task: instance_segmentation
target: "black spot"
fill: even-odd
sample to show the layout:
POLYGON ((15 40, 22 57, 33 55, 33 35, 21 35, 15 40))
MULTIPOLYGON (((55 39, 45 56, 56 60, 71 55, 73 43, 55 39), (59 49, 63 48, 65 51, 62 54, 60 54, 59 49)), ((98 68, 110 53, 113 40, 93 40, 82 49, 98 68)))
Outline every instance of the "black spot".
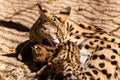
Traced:
POLYGON ((120 48, 120 45, 117 46, 120 48))
POLYGON ((94 74, 98 75, 96 74, 98 74, 97 70, 92 70, 94 74))
POLYGON ((113 65, 117 65, 117 61, 112 61, 111 64, 113 65))
POLYGON ((87 33, 83 32, 82 35, 85 37, 90 38, 94 37, 92 35, 94 34, 90 33, 87 33))
POLYGON ((116 78, 118 75, 119 74, 115 72, 114 77, 116 78))
POLYGON ((107 45, 107 48, 111 48, 111 46, 109 45, 107 45))
POLYGON ((102 72, 103 74, 107 74, 107 70, 103 69, 102 72))
POLYGON ((118 43, 118 47, 120 48, 120 43, 118 43))
POLYGON ((92 76, 90 72, 85 72, 86 75, 91 76, 92 76))
POLYGON ((88 26, 88 29, 91 29, 91 26, 88 26))
POLYGON ((80 27, 84 28, 86 27, 82 24, 79 24, 80 27))
POLYGON ((115 40, 114 37, 111 41, 112 42, 116 41, 115 40))
POLYGON ((67 32, 69 30, 69 26, 70 26, 68 22, 67 23, 67 32))
POLYGON ((90 80, 96 80, 94 78, 90 78, 90 80))
POLYGON ((88 67, 92 69, 95 68, 93 65, 88 65, 88 67))
POLYGON ((93 55, 92 59, 94 60, 97 59, 98 56, 97 55, 93 55))
POLYGON ((73 27, 71 23, 69 27, 70 27, 70 31, 73 27))
POLYGON ((84 80, 88 79, 85 77, 84 77, 84 80))
POLYGON ((84 76, 82 76, 82 79, 84 79, 84 76))
POLYGON ((104 63, 100 63, 99 66, 101 68, 102 68, 106 65, 104 63))
POLYGON ((83 37, 92 38, 92 36, 91 36, 85 36, 83 37))
POLYGON ((84 31, 82 34, 83 36, 87 34, 85 33, 84 31))
POLYGON ((80 39, 80 36, 77 36, 74 38, 79 39, 80 39))
POLYGON ((82 69, 84 68, 80 68, 80 71, 84 70, 82 69))
POLYGON ((70 31, 74 30, 74 28, 73 26, 70 30, 70 31))
POLYGON ((85 49, 89 49, 90 48, 89 45, 85 45, 85 49))
POLYGON ((93 45, 93 42, 90 41, 90 43, 89 41, 90 45, 93 45))
POLYGON ((107 78, 109 78, 109 80, 112 75, 111 74, 107 74, 107 78))
POLYGON ((99 42, 103 45, 104 43, 104 41, 99 42))
POLYGON ((100 78, 97 78, 97 80, 100 80, 100 78))
MULTIPOLYGON (((79 43, 78 48, 81 49, 82 45, 81 46, 79 43)), ((78 41, 74 42, 77 43, 77 42, 78 41)))
POLYGON ((111 59, 115 59, 115 55, 113 55, 112 54, 111 59))
POLYGON ((97 27, 96 30, 98 32, 102 30, 102 29, 97 27))
POLYGON ((99 36, 95 36, 95 38, 100 39, 100 37, 99 36))
POLYGON ((74 33, 70 33, 69 36, 72 36, 73 34, 74 33))
POLYGON ((74 32, 77 33, 79 33, 79 31, 74 32))
POLYGON ((82 73, 83 77, 85 74, 86 73, 82 73))
POLYGON ((107 41, 107 38, 106 37, 102 38, 106 41, 107 41))
POLYGON ((103 47, 100 47, 99 50, 103 50, 103 47))
POLYGON ((94 42, 98 42, 98 40, 94 40, 94 42))
POLYGON ((105 33, 101 32, 99 34, 101 35, 105 33))
POLYGON ((71 68, 69 68, 65 71, 72 71, 71 68))
POLYGON ((105 57, 102 53, 99 57, 101 59, 105 59, 105 57))
POLYGON ((117 54, 119 52, 117 50, 113 49, 113 52, 117 54))
POLYGON ((67 74, 68 77, 72 77, 71 76, 70 72, 69 74, 67 74))
POLYGON ((97 28, 97 26, 93 26, 96 28, 97 28))

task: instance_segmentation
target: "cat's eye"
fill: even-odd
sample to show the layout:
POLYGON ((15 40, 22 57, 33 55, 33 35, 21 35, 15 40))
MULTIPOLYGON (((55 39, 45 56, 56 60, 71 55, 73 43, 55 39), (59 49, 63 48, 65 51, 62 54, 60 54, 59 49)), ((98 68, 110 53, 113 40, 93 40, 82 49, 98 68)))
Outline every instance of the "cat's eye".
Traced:
POLYGON ((34 46, 34 47, 37 51, 40 50, 41 50, 41 48, 37 46, 34 46))

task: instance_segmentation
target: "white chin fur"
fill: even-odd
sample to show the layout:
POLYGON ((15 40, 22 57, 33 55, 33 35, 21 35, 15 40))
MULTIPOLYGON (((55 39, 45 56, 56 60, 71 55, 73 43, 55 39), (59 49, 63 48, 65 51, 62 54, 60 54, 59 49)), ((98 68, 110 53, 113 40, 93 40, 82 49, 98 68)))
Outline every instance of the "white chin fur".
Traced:
POLYGON ((58 39, 56 39, 54 40, 53 41, 53 42, 57 43, 61 43, 60 42, 58 39))

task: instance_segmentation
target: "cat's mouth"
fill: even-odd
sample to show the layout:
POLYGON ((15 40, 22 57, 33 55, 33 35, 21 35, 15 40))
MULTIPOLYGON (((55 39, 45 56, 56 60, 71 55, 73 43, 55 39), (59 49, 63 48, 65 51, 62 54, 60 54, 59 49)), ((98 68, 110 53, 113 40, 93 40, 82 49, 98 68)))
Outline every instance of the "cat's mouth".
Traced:
POLYGON ((47 39, 43 39, 42 42, 43 45, 51 46, 52 47, 56 46, 57 43, 52 42, 54 41, 50 41, 47 39))

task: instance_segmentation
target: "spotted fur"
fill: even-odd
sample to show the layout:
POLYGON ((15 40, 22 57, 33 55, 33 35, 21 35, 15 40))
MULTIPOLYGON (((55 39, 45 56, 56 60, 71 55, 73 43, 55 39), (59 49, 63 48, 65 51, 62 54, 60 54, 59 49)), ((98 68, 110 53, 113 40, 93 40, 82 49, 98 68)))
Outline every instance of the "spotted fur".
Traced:
MULTIPOLYGON (((81 51, 84 47, 84 49, 89 51, 91 52, 90 55, 92 56, 92 60, 89 61, 89 63, 95 67, 97 71, 97 72, 102 73, 100 77, 101 77, 100 79, 99 78, 97 74, 95 77, 94 73, 94 72, 90 75, 89 73, 88 76, 94 75, 93 77, 91 77, 93 79, 90 79, 90 77, 84 80, 97 80, 97 79, 100 80, 117 80, 119 79, 113 76, 116 75, 116 73, 120 80, 120 70, 119 72, 120 68, 120 61, 119 63, 120 59, 120 39, 116 37, 115 37, 108 33, 96 26, 91 26, 84 23, 80 24, 76 24, 74 21, 70 21, 70 19, 66 24, 66 29, 68 30, 68 34, 67 32, 65 39, 66 41, 69 40, 73 42, 78 45, 78 46, 80 50, 81 51), (101 63, 103 65, 104 63, 104 67, 100 67, 101 63), (103 70, 107 71, 104 74, 103 70), (105 76, 106 77, 101 78, 103 77, 101 76, 105 76)), ((87 68, 89 72, 89 68, 87 68)))
POLYGON ((63 75, 61 76, 69 80, 71 79, 75 80, 73 79, 77 79, 75 73, 75 72, 78 68, 78 64, 80 64, 79 58, 80 58, 79 50, 78 49, 77 45, 76 45, 73 43, 68 41, 66 42, 65 42, 59 45, 56 51, 57 51, 55 55, 54 54, 53 58, 51 62, 52 65, 50 66, 52 66, 51 69, 52 72, 55 71, 54 74, 55 72, 54 78, 60 77, 59 76, 59 74, 63 75))
POLYGON ((64 42, 58 45, 58 46, 55 50, 55 52, 52 57, 50 61, 48 62, 52 64, 51 65, 48 71, 49 74, 47 75, 52 76, 48 78, 51 80, 119 80, 119 71, 116 65, 117 64, 115 60, 114 61, 115 57, 113 55, 110 59, 106 59, 108 58, 102 54, 98 54, 102 52, 98 51, 94 52, 94 53, 91 57, 90 63, 87 68, 84 68, 84 67, 80 61, 80 57, 81 57, 80 55, 78 46, 74 43, 69 41, 66 42, 64 42), (113 60, 113 61, 110 60, 114 59, 113 60))
POLYGON ((51 63, 50 71, 51 79, 55 79, 61 75, 63 80, 119 80, 120 78, 120 53, 120 39, 106 32, 100 28, 96 26, 91 26, 85 23, 82 23, 78 24, 75 22, 71 20, 67 20, 68 15, 69 17, 70 9, 68 8, 64 11, 68 11, 66 13, 60 12, 59 14, 55 14, 51 15, 46 11, 42 10, 40 6, 41 14, 41 15, 37 22, 35 23, 31 29, 30 34, 30 40, 35 42, 38 44, 36 49, 34 46, 33 53, 34 59, 36 59, 38 61, 45 61, 47 58, 47 61, 51 63), (41 46, 41 44, 44 45, 42 41, 45 41, 45 38, 52 46, 52 48, 44 46, 41 46), (86 55, 88 57, 83 61, 85 62, 80 61, 85 57, 82 57, 86 55), (87 63, 87 67, 83 65, 87 63), (54 43, 58 45, 56 45, 54 47, 54 43), (40 48, 40 50, 37 50, 37 48, 40 48))

